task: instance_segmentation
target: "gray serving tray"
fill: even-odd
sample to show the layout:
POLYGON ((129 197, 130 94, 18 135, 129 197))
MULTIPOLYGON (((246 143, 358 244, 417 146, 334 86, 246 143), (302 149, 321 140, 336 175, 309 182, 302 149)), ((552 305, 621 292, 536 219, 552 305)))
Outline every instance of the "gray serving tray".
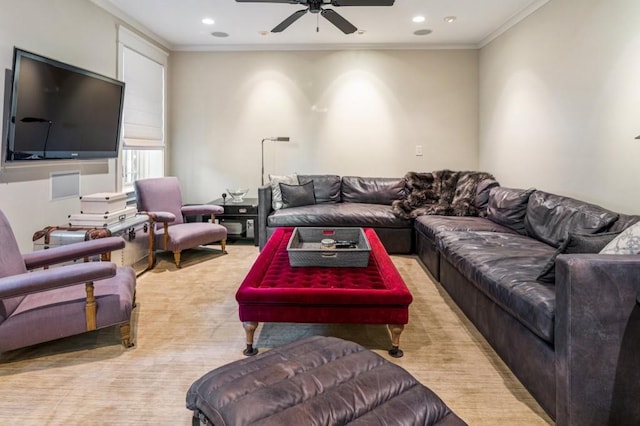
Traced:
POLYGON ((287 246, 290 265, 294 267, 367 267, 371 248, 362 228, 331 228, 301 227, 294 230, 287 246), (356 243, 354 248, 321 249, 321 243, 322 239, 332 239, 336 241, 352 241, 356 243))

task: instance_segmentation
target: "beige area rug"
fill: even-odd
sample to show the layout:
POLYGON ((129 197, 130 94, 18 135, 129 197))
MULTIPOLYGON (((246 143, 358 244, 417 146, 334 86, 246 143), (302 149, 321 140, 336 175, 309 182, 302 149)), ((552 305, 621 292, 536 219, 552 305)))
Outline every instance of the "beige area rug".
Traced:
MULTIPOLYGON (((211 369, 244 357, 245 336, 237 315, 235 291, 258 254, 257 248, 249 245, 230 245, 225 256, 215 246, 183 252, 183 267, 177 271, 169 255, 161 255, 155 268, 139 276, 137 286, 137 307, 134 312, 133 332, 136 347, 125 350, 119 343, 119 333, 115 327, 11 352, 0 354, 0 425, 126 425, 131 424, 190 425, 192 413, 185 408, 185 394, 191 383, 211 369)), ((550 425, 550 420, 442 289, 412 256, 391 256, 415 298, 410 310, 410 320, 401 337, 401 347, 406 355, 397 360, 387 355, 390 342, 385 326, 270 323, 260 325, 256 335, 257 346, 261 351, 313 334, 331 335, 356 341, 404 368, 433 390, 461 417, 471 425, 550 425)))

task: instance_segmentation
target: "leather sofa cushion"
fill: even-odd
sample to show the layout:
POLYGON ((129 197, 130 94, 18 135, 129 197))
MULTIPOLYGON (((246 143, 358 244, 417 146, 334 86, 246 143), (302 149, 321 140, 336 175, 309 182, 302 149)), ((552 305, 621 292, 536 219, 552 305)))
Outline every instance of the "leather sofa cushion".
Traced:
POLYGON ((186 396, 186 407, 195 412, 195 417, 205 416, 207 424, 224 425, 345 425, 407 424, 460 426, 466 424, 432 391, 420 383, 404 369, 355 343, 333 337, 311 336, 269 350, 254 357, 245 358, 217 368, 205 374, 191 385, 186 396))
POLYGON ((411 221, 397 217, 391 210, 391 206, 378 204, 350 203, 338 203, 332 204, 326 203, 279 210, 268 216, 267 221, 268 227, 294 227, 298 226, 341 227, 353 226, 361 227, 411 228, 411 221))
POLYGON ((499 182, 494 179, 483 179, 478 185, 476 189, 475 205, 479 212, 479 216, 483 217, 486 216, 486 210, 487 210, 490 191, 493 188, 499 186, 499 182))
POLYGON ((551 283, 555 283, 555 267, 556 257, 561 254, 575 254, 598 253, 617 236, 621 233, 613 232, 594 234, 578 234, 570 232, 567 237, 545 265, 536 280, 551 283))
POLYGON ((610 228, 609 231, 614 232, 620 232, 632 225, 640 221, 640 215, 635 215, 619 214, 618 220, 615 221, 610 228))
POLYGON ((300 184, 305 184, 313 180, 315 199, 317 204, 328 203, 336 203, 341 201, 341 178, 337 175, 298 175, 298 180, 300 184))
POLYGON ((291 185, 283 183, 279 184, 282 197, 283 208, 288 208, 300 206, 317 204, 316 203, 314 192, 314 184, 312 180, 304 184, 296 185, 291 185))
POLYGON ((457 269, 467 279, 505 311, 511 314, 522 324, 538 336, 553 345, 554 339, 554 321, 556 305, 555 285, 537 282, 536 277, 555 250, 548 245, 529 237, 514 233, 459 231, 444 231, 439 234, 438 245, 442 256, 457 269))
POLYGON ((526 235, 526 230, 524 222, 528 201, 530 196, 534 191, 534 189, 517 189, 502 187, 495 187, 490 190, 487 211, 487 216, 490 220, 507 227, 521 234, 526 235))
POLYGON ((436 215, 424 215, 416 218, 414 224, 415 229, 433 240, 440 232, 447 231, 484 231, 493 232, 514 233, 516 232, 502 225, 496 223, 485 218, 475 217, 442 216, 436 215))
POLYGON ((394 200, 403 199, 406 195, 405 180, 401 178, 378 178, 362 177, 346 176, 342 178, 342 202, 391 205, 394 200))
POLYGON ((559 247, 562 241, 566 239, 569 232, 585 234, 593 234, 609 230, 610 226, 618 219, 618 214, 598 206, 570 198, 540 191, 535 191, 529 199, 525 219, 525 226, 528 235, 555 247, 559 247))

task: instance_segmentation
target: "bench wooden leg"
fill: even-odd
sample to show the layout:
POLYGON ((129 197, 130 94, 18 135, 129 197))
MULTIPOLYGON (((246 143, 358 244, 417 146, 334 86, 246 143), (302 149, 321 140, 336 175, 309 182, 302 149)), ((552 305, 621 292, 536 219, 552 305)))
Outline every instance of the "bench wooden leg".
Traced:
POLYGON ((259 322, 248 321, 243 322, 243 327, 245 331, 246 337, 246 349, 242 351, 244 355, 248 356, 252 356, 257 354, 259 350, 253 347, 254 334, 259 322))
POLYGON ((392 348, 389 350, 389 354, 393 357, 398 358, 403 356, 403 351, 399 347, 400 336, 404 328, 404 324, 388 324, 387 326, 391 335, 392 344, 392 348))

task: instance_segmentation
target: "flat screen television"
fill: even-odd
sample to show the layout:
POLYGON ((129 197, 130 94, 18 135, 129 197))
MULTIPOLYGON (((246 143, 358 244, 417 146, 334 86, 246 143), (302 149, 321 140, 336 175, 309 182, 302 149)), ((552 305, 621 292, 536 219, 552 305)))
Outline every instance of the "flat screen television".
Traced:
POLYGON ((19 49, 14 47, 14 54, 5 161, 17 161, 113 158, 118 156, 122 118, 125 86, 123 82, 77 67, 19 49))

